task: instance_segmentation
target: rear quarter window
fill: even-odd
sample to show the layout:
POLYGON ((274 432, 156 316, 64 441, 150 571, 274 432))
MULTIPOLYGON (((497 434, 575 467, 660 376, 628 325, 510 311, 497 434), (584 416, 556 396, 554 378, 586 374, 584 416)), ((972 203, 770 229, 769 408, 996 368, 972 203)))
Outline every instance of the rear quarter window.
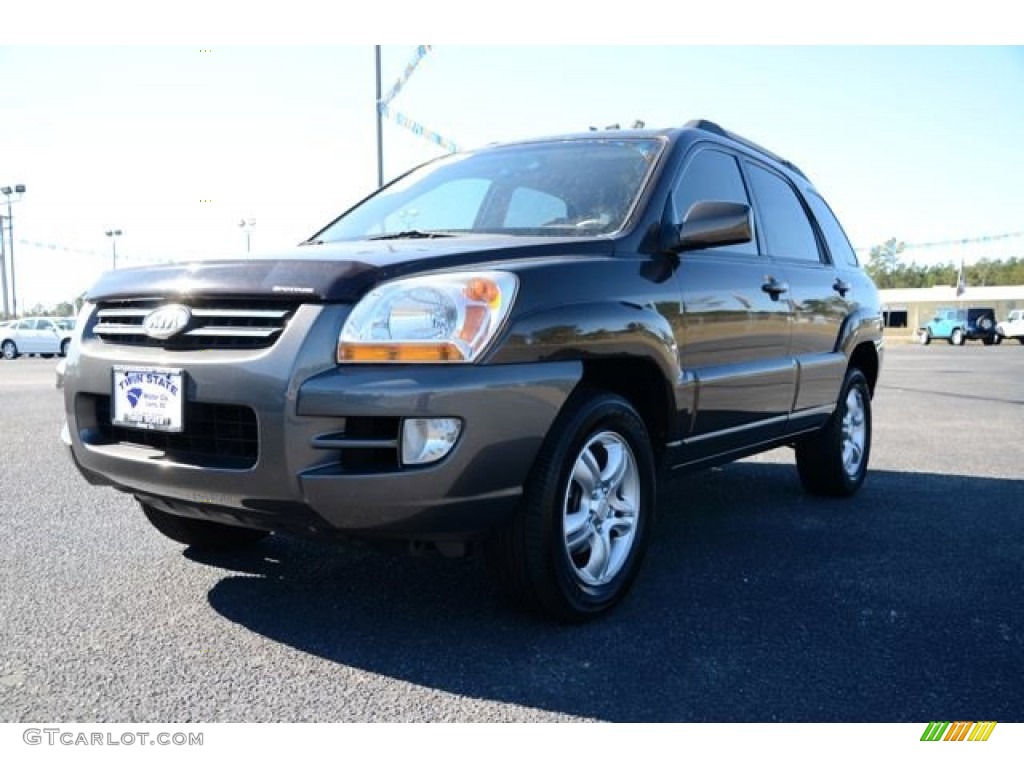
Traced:
POLYGON ((806 195, 806 200, 814 215, 821 230, 834 264, 843 264, 854 267, 859 266, 856 254, 838 220, 826 202, 814 190, 809 190, 806 195))

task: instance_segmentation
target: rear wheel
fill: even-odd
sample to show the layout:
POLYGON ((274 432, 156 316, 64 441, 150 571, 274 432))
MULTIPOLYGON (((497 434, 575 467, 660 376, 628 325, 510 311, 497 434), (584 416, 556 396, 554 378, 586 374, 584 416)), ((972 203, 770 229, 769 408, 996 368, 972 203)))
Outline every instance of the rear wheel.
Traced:
POLYGON ((60 348, 60 357, 66 357, 67 355, 70 343, 70 340, 66 339, 62 341, 60 348))
POLYGON ((964 345, 965 342, 965 338, 963 330, 959 328, 954 329, 950 338, 950 341, 953 345, 960 346, 964 345))
POLYGON ((143 503, 142 509, 150 523, 161 533, 174 541, 201 549, 218 550, 240 548, 253 545, 267 536, 265 531, 247 528, 173 515, 143 503))
POLYGON ((932 338, 930 333, 928 329, 922 329, 919 333, 919 341, 921 345, 929 345, 932 338))
POLYGON ((872 429, 870 389, 863 373, 858 368, 851 368, 846 375, 841 392, 838 407, 824 427, 815 435, 799 442, 796 447, 797 468, 802 485, 810 493, 826 496, 850 496, 858 490, 865 478, 869 459, 872 429))
POLYGON ((564 621, 582 621, 607 611, 624 597, 638 572, 652 523, 655 499, 655 466, 652 448, 645 426, 633 407, 623 398, 606 392, 584 391, 573 395, 552 427, 536 459, 518 510, 511 523, 486 542, 485 553, 491 574, 501 590, 517 605, 564 621))

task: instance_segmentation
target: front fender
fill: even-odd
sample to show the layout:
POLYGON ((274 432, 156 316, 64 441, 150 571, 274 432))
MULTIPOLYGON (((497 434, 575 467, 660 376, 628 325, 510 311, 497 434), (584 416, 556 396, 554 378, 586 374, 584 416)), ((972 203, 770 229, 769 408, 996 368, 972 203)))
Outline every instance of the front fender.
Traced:
POLYGON ((668 383, 679 379, 678 353, 672 328, 666 317, 651 306, 644 306, 618 301, 595 301, 548 307, 516 318, 504 336, 504 342, 488 361, 497 364, 573 360, 605 360, 617 358, 642 358, 656 365, 668 383))

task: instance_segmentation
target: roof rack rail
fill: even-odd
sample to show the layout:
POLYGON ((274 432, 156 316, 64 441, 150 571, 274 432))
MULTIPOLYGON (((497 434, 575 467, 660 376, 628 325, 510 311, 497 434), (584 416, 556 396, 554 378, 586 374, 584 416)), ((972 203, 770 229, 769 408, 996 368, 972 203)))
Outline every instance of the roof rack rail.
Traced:
POLYGON ((696 119, 685 123, 684 128, 703 130, 726 138, 764 154, 793 171, 805 179, 808 177, 796 165, 761 145, 725 129, 715 122, 704 119, 696 119))

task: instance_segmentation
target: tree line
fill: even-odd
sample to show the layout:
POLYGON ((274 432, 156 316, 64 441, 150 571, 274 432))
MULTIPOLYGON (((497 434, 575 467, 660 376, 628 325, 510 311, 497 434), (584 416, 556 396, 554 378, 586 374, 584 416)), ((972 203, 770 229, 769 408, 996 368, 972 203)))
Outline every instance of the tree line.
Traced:
MULTIPOLYGON (((887 242, 871 248, 865 269, 879 288, 926 288, 945 285, 957 286, 960 266, 951 262, 927 266, 905 261, 901 258, 906 244, 890 238, 887 242)), ((964 267, 964 278, 967 286, 1024 285, 1024 257, 1012 257, 1007 259, 982 259, 964 267)))

